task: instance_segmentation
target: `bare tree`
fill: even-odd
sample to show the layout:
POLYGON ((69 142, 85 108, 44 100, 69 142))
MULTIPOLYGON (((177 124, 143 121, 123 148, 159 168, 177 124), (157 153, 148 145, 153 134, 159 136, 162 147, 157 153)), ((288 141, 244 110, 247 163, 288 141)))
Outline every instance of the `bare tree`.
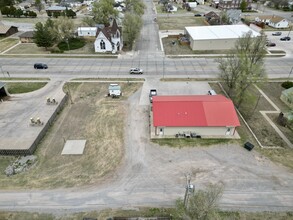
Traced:
POLYGON ((223 185, 221 184, 209 184, 205 190, 200 190, 196 191, 193 195, 191 195, 186 206, 185 207, 183 201, 179 199, 179 200, 176 201, 176 206, 178 217, 178 218, 186 220, 207 220, 212 219, 214 220, 219 219, 218 210, 218 202, 222 195, 223 191, 223 185))
POLYGON ((217 59, 219 66, 220 72, 219 76, 221 80, 222 79, 229 89, 228 90, 229 95, 236 101, 236 105, 239 107, 243 100, 246 90, 254 83, 261 80, 265 79, 264 58, 266 51, 266 38, 263 32, 259 37, 254 37, 250 31, 242 37, 239 38, 235 44, 234 48, 231 53, 226 55, 226 58, 217 59))

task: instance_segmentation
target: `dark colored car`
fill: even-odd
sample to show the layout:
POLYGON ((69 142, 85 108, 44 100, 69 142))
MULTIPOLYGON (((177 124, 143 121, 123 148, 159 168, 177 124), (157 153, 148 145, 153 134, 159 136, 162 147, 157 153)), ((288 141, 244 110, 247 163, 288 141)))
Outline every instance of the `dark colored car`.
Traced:
POLYGON ((271 34, 274 36, 281 36, 282 34, 282 32, 275 32, 271 34))
POLYGON ((280 38, 281 41, 290 41, 292 39, 288 36, 280 38))
POLYGON ((201 17, 203 15, 199 14, 196 14, 193 16, 197 17, 201 17))
POLYGON ((35 63, 34 66, 35 69, 47 69, 48 68, 47 64, 41 63, 35 63))
POLYGON ((268 47, 272 47, 276 46, 276 44, 272 42, 267 42, 266 45, 268 47))

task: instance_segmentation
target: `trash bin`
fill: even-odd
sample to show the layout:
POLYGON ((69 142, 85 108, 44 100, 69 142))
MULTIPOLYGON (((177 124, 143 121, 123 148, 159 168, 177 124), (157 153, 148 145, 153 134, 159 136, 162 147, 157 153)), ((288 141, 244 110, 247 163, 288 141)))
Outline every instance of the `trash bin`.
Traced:
POLYGON ((251 151, 254 147, 254 145, 249 142, 247 142, 244 144, 244 148, 248 150, 249 151, 251 151))

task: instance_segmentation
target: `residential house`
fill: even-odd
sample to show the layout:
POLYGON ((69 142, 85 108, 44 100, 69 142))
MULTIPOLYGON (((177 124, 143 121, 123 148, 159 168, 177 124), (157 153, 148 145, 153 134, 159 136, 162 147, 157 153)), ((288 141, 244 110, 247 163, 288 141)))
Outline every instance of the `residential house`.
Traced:
POLYGON ((105 27, 102 29, 98 28, 96 38, 94 45, 95 49, 95 52, 109 52, 116 53, 120 51, 122 49, 123 45, 122 31, 121 28, 119 28, 115 19, 113 19, 112 23, 109 27, 105 27))
POLYGON ((209 11, 211 12, 206 13, 204 16, 207 22, 212 25, 216 25, 220 24, 221 19, 220 16, 213 11, 209 11))
POLYGON ((255 17, 255 21, 258 22, 262 22, 274 28, 285 28, 289 27, 289 21, 286 19, 280 16, 272 15, 265 15, 263 16, 259 16, 255 17))
POLYGON ((261 34, 246 25, 240 24, 242 25, 226 25, 204 26, 199 26, 185 27, 185 37, 189 40, 191 49, 199 51, 202 50, 229 50, 233 48, 237 40, 242 37, 249 32, 252 32, 252 37, 257 37, 261 34))
POLYGON ((241 14, 242 14, 241 10, 234 9, 230 9, 226 11, 229 21, 229 23, 234 24, 238 24, 241 20, 241 14))
POLYGON ((154 128, 155 135, 168 137, 181 133, 192 133, 202 137, 233 137, 237 134, 236 129, 240 124, 232 101, 222 95, 189 95, 185 96, 153 96, 152 109, 152 125, 154 128))
POLYGON ((65 11, 67 7, 59 6, 52 6, 46 9, 47 14, 48 12, 51 13, 60 12, 61 13, 65 11))
POLYGON ((18 32, 18 27, 14 26, 12 26, 0 25, 0 36, 8 37, 9 36, 14 34, 18 32))
POLYGON ((19 35, 19 36, 21 43, 33 43, 34 41, 34 31, 29 31, 25 32, 19 35))
MULTIPOLYGON (((242 0, 214 0, 212 4, 212 6, 216 7, 217 8, 225 10, 230 9, 239 9, 241 4, 242 0)), ((250 8, 251 6, 252 0, 246 0, 247 4, 247 8, 250 8)))

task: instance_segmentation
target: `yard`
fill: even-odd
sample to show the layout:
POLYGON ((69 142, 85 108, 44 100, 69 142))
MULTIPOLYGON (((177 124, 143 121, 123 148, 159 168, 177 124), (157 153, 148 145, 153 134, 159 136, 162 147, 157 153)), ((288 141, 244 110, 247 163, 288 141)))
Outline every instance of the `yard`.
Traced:
POLYGON ((17 44, 19 41, 18 39, 11 38, 7 38, 1 41, 0 42, 0 52, 2 52, 17 44))
MULTIPOLYGON (((123 156, 124 132, 124 127, 127 110, 127 106, 124 101, 142 85, 139 83, 120 83, 123 93, 123 97, 118 99, 113 99, 105 96, 108 91, 108 87, 109 83, 94 83, 88 82, 84 83, 72 82, 65 85, 64 91, 70 93, 72 97, 59 115, 54 124, 49 130, 41 143, 36 150, 37 162, 32 169, 26 172, 10 177, 5 176, 3 171, 0 175, 0 189, 7 189, 55 188, 79 186, 95 184, 103 177, 110 174, 120 163, 123 156), (83 155, 78 156, 67 155, 69 156, 60 155, 64 145, 64 141, 69 139, 86 139, 87 143, 83 155)), ((1 156, 0 165, 0 170, 5 170, 9 163, 17 159, 13 157, 1 156)))
MULTIPOLYGON (((278 162, 288 167, 293 168, 293 151, 287 145, 280 137, 259 111, 273 111, 275 110, 271 104, 264 98, 254 86, 252 86, 245 97, 244 101, 238 109, 257 137, 263 146, 270 147, 280 147, 278 148, 267 149, 255 148, 260 152, 274 161, 278 162)), ((283 89, 280 82, 261 83, 259 86, 272 101, 279 107, 282 112, 286 112, 290 109, 280 100, 280 96, 283 89)), ((253 137, 246 128, 245 124, 241 120, 241 126, 238 130, 242 138, 243 142, 249 141, 257 145, 257 144, 253 137)), ((293 143, 293 131, 286 127, 283 127, 275 123, 287 138, 293 143)), ((220 94, 224 94, 216 83, 212 83, 211 86, 220 94)), ((269 117, 275 122, 279 114, 268 114, 269 117)))
POLYGON ((157 22, 159 26, 159 30, 184 30, 185 27, 190 26, 206 26, 207 24, 204 19, 203 17, 194 17, 193 15, 187 16, 181 16, 183 17, 175 16, 171 16, 171 15, 167 17, 159 17, 157 18, 157 22))

